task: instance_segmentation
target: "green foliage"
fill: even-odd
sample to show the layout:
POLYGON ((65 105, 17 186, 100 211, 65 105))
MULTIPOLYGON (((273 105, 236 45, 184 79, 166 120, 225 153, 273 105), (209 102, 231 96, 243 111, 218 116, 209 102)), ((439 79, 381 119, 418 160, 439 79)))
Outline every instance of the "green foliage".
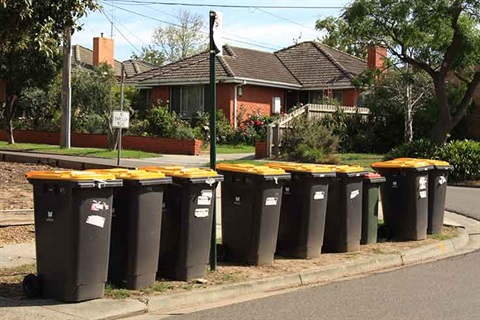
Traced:
POLYGON ((295 161, 317 163, 335 163, 339 161, 332 154, 337 153, 338 143, 338 138, 331 133, 319 120, 309 120, 305 117, 298 117, 293 122, 291 126, 284 134, 281 142, 282 146, 282 156, 288 160, 295 161))
POLYGON ((444 145, 441 149, 439 158, 448 162, 454 166, 454 170, 451 174, 449 178, 452 181, 457 181, 480 180, 480 142, 471 140, 466 140, 460 141, 452 141, 444 145))
POLYGON ((175 26, 168 26, 166 27, 160 26, 155 29, 152 38, 154 46, 150 46, 150 49, 156 50, 159 55, 163 55, 166 62, 173 62, 193 55, 200 52, 205 49, 205 44, 206 36, 202 33, 205 23, 200 15, 191 13, 188 11, 179 11, 174 22, 175 26))
POLYGON ((436 145, 430 141, 426 140, 418 140, 404 144, 393 149, 389 153, 385 155, 385 160, 404 157, 430 159, 438 159, 446 161, 455 167, 448 180, 454 182, 460 182, 480 179, 480 142, 471 140, 460 140, 452 141, 441 146, 436 145))
POLYGON ((267 133, 267 129, 268 125, 278 119, 279 115, 275 115, 269 116, 260 114, 260 112, 254 112, 253 114, 249 114, 245 120, 241 121, 238 126, 235 130, 231 139, 231 143, 236 144, 241 144, 254 145, 256 141, 262 141, 266 139, 267 133))
POLYGON ((146 127, 145 129, 148 135, 150 135, 175 139, 193 139, 194 135, 193 131, 190 127, 188 122, 181 119, 174 113, 169 111, 168 106, 156 105, 158 106, 153 106, 147 111, 146 120, 146 127))
POLYGON ((48 92, 42 89, 35 87, 29 87, 22 90, 18 104, 18 112, 17 110, 18 117, 15 122, 15 127, 25 130, 52 131, 58 131, 61 114, 61 111, 58 105, 54 104, 50 99, 48 92))
MULTIPOLYGON (((190 124, 193 129, 195 133, 195 138, 203 141, 204 145, 208 145, 210 137, 210 114, 207 112, 199 112, 190 120, 190 124)), ((230 124, 223 111, 224 110, 217 110, 216 115, 216 131, 217 143, 224 144, 228 143, 233 133, 233 130, 230 124)))
POLYGON ((159 66, 163 65, 165 62, 165 54, 162 52, 158 50, 152 45, 148 45, 141 48, 142 52, 138 54, 133 52, 131 58, 135 60, 139 60, 148 62, 154 65, 159 66))

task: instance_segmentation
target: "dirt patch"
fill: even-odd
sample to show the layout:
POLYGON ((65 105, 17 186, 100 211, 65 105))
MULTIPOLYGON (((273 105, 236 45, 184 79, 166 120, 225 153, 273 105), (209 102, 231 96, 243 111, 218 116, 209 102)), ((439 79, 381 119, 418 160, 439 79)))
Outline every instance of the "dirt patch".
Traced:
POLYGON ((35 241, 35 230, 34 225, 28 225, 24 226, 18 226, 0 227, 0 248, 5 245, 9 244, 28 243, 35 241))
POLYGON ((6 162, 0 162, 0 210, 25 209, 33 209, 33 187, 28 182, 25 177, 25 173, 32 171, 51 170, 55 170, 55 168, 47 165, 6 162))

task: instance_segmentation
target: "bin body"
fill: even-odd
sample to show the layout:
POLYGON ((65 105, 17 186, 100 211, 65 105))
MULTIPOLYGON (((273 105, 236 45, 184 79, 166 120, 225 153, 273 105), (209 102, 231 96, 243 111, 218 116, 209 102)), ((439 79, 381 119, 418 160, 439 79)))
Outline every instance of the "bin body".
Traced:
POLYGON ((160 254, 158 262, 158 276, 166 278, 185 281, 205 276, 209 258, 212 227, 212 215, 214 208, 215 191, 218 184, 223 178, 220 174, 212 177, 192 178, 173 177, 173 183, 166 188, 164 196, 165 207, 163 213, 160 246, 160 254))
POLYGON ((428 171, 432 169, 432 166, 410 161, 406 164, 402 163, 395 163, 396 159, 389 162, 371 164, 374 169, 387 179, 381 187, 382 205, 385 225, 393 237, 399 240, 421 240, 425 239, 427 235, 428 213, 428 171))
POLYGON ((345 173, 337 172, 336 177, 331 180, 329 186, 325 226, 325 234, 323 248, 323 252, 342 252, 359 251, 360 245, 362 222, 362 205, 363 183, 363 176, 365 172, 360 172, 345 173))
POLYGON ((109 267, 108 280, 118 286, 138 290, 149 286, 155 281, 158 265, 160 242, 163 195, 166 184, 171 183, 171 178, 157 178, 153 179, 124 179, 123 187, 114 189, 113 205, 114 211, 112 218, 112 230, 109 267))
POLYGON ((446 163, 446 165, 435 165, 433 169, 429 171, 429 180, 428 209, 428 221, 427 234, 441 234, 443 224, 447 187, 448 173, 454 168, 446 163))
POLYGON ((224 181, 222 185, 222 243, 226 250, 226 261, 252 265, 271 265, 273 261, 277 240, 280 212, 282 201, 282 187, 284 180, 291 176, 283 171, 279 174, 273 175, 252 174, 245 172, 228 171, 217 167, 224 176, 224 181))
POLYGON ((368 244, 377 243, 378 219, 379 198, 380 188, 381 184, 385 182, 385 178, 374 174, 368 174, 364 176, 363 185, 362 214, 362 223, 361 244, 368 244))
POLYGON ((309 172, 293 171, 283 168, 291 174, 291 181, 285 181, 283 193, 277 244, 275 253, 281 256, 298 258, 303 259, 310 259, 319 257, 321 252, 324 236, 326 207, 328 195, 328 187, 330 179, 336 174, 332 172, 309 172))
POLYGON ((36 245, 37 273, 41 283, 41 296, 67 302, 75 302, 89 300, 102 297, 107 277, 111 224, 111 218, 113 187, 121 185, 121 181, 115 180, 102 183, 102 187, 98 189, 98 182, 91 180, 78 181, 48 180, 29 178, 29 182, 33 184, 34 192, 34 206, 36 245))

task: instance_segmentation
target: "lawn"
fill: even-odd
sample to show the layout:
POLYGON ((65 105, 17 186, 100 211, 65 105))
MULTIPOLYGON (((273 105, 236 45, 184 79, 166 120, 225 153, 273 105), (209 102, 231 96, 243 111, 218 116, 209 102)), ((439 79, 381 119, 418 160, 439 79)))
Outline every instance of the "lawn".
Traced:
MULTIPOLYGON (((77 148, 63 149, 55 145, 20 143, 10 145, 6 142, 0 141, 0 149, 7 150, 13 150, 31 152, 46 153, 79 156, 83 156, 113 159, 117 157, 117 151, 111 151, 107 149, 91 148, 77 148)), ((123 149, 121 153, 122 158, 131 158, 135 159, 142 158, 161 157, 161 155, 156 153, 152 153, 135 150, 127 150, 123 149)))
POLYGON ((216 149, 218 154, 226 154, 245 153, 253 153, 255 152, 255 148, 254 146, 246 145, 217 145, 217 149, 216 149))

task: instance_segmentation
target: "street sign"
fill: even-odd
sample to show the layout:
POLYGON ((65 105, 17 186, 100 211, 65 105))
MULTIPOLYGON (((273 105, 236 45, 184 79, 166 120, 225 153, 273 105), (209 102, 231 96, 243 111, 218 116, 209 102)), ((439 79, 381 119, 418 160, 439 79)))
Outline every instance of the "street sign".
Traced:
POLYGON ((129 128, 129 112, 125 111, 120 111, 116 110, 118 111, 113 111, 112 122, 112 127, 115 128, 120 128, 125 129, 129 128))

